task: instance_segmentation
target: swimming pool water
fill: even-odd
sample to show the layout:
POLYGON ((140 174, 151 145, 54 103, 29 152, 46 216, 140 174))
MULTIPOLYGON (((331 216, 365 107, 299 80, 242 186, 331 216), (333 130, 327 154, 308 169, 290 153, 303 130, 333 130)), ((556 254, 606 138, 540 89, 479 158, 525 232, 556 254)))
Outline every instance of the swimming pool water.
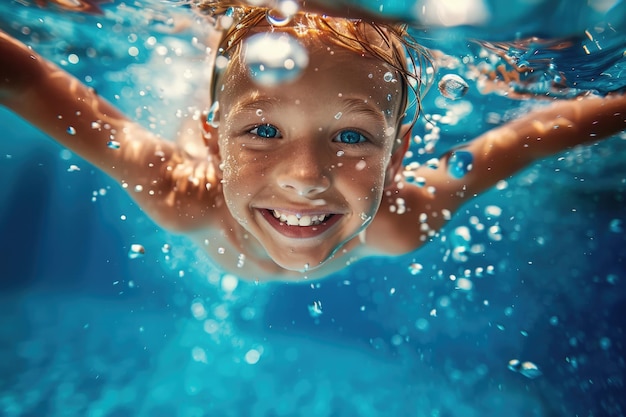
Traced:
MULTIPOLYGON (((624 314, 626 295, 626 140, 619 136, 597 145, 574 150, 538 163, 464 206, 437 239, 419 251, 396 259, 372 259, 352 266, 336 276, 311 284, 252 284, 221 276, 196 246, 153 225, 115 183, 2 108, 0 150, 0 262, 2 266, 0 299, 0 416, 390 416, 467 417, 480 416, 624 416, 624 314), (513 359, 537 365, 540 376, 508 365, 513 359), (132 244, 142 244, 146 254, 131 260, 127 255, 132 244)), ((73 73, 149 127, 167 136, 174 130, 178 110, 184 112, 198 72, 202 71, 202 50, 190 39, 201 30, 187 8, 171 3, 116 3, 101 3, 104 15, 69 14, 12 1, 0 7, 0 29, 9 30, 73 73)), ((421 121, 414 132, 425 140, 413 146, 414 160, 430 159, 429 145, 438 153, 536 105, 535 101, 512 99, 500 89, 487 94, 475 71, 498 59, 453 33, 417 33, 430 48, 435 43, 450 56, 434 81, 448 72, 465 78, 470 88, 462 100, 446 101, 434 87, 426 94, 424 115, 449 115, 455 122, 437 124, 438 130, 421 121)), ((590 36, 576 38, 568 50, 518 46, 505 52, 540 69, 543 78, 522 80, 515 91, 522 97, 541 88, 550 90, 555 75, 566 74, 568 94, 590 89, 603 93, 623 88, 625 31, 591 31, 590 61, 581 46, 590 36), (544 65, 549 57, 559 71, 544 65)))

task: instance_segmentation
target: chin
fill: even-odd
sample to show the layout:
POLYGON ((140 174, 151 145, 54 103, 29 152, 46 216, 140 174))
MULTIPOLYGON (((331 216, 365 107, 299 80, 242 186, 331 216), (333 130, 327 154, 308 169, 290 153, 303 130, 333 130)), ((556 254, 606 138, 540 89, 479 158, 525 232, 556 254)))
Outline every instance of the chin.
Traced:
POLYGON ((330 258, 330 254, 329 256, 321 259, 319 257, 311 258, 297 256, 291 257, 287 259, 279 259, 272 256, 272 259, 277 265, 286 270, 296 272, 304 273, 318 269, 324 265, 330 258))

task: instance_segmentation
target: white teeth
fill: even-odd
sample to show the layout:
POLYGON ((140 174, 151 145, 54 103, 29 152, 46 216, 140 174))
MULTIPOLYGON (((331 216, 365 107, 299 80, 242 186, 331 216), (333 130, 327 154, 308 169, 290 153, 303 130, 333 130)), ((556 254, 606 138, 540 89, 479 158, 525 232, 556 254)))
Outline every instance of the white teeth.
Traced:
POLYGON ((304 227, 314 225, 318 225, 324 221, 328 216, 323 214, 318 215, 308 216, 309 215, 290 214, 282 213, 276 210, 272 210, 272 215, 276 218, 281 222, 291 226, 300 226, 304 227))

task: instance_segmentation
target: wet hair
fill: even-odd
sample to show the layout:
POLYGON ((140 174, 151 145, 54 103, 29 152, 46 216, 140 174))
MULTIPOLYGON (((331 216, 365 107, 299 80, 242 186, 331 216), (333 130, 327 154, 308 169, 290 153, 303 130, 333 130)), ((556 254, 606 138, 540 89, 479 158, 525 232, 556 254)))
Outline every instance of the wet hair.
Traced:
MULTIPOLYGON (((409 120, 414 124, 421 110, 420 95, 423 86, 422 75, 426 73, 426 68, 432 65, 428 53, 408 32, 407 24, 374 22, 369 20, 332 17, 320 14, 300 11, 293 16, 287 25, 295 31, 302 30, 308 35, 312 34, 327 44, 341 47, 359 54, 377 59, 394 69, 402 82, 399 121, 405 120, 407 113, 414 105, 415 109, 409 120), (413 97, 409 99, 410 89, 413 97)), ((196 0, 195 6, 200 13, 210 17, 217 26, 222 15, 233 19, 233 23, 223 31, 217 53, 228 57, 239 52, 243 40, 255 29, 261 27, 271 28, 272 24, 269 18, 275 11, 268 7, 242 5, 241 2, 230 0, 196 0)), ((215 99, 215 90, 218 73, 213 74, 212 95, 215 99)))

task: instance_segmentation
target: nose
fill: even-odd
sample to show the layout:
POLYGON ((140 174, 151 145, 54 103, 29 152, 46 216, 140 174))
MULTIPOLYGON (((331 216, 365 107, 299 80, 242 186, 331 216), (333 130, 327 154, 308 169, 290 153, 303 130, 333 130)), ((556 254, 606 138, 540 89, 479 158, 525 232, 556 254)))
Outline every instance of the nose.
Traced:
POLYGON ((301 150, 289 160, 283 161, 284 168, 278 175, 277 180, 279 187, 290 192, 306 197, 318 195, 327 190, 332 184, 324 164, 320 157, 315 154, 315 150, 308 148, 301 150))

